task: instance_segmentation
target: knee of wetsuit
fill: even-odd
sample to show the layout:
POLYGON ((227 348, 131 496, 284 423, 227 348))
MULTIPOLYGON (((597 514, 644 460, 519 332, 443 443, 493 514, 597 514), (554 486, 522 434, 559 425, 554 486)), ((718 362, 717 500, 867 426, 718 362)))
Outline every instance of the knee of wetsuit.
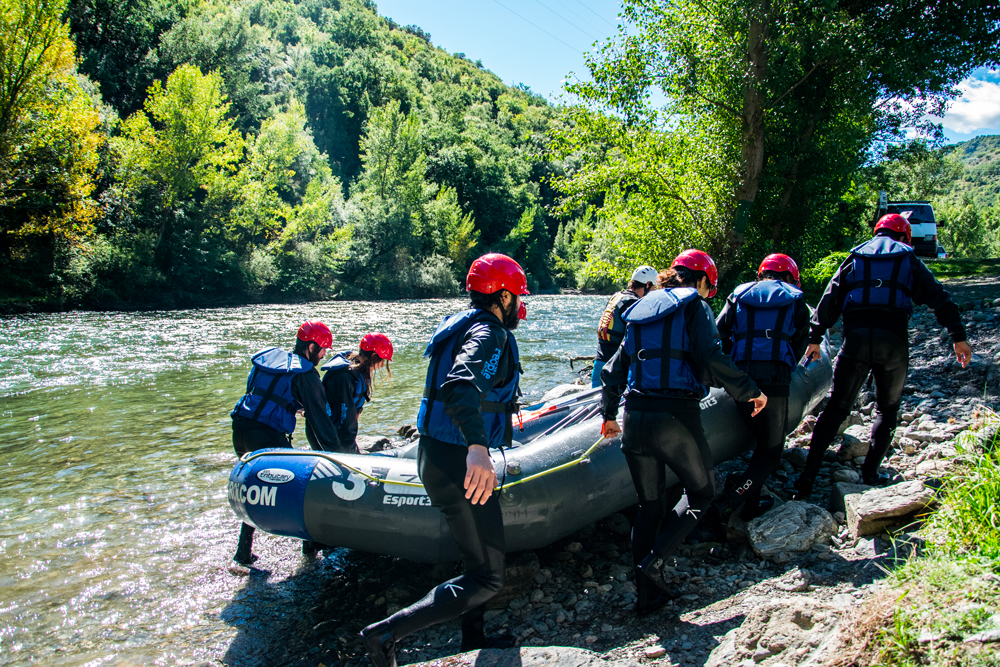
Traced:
POLYGON ((707 507, 714 500, 715 490, 714 476, 710 475, 707 484, 698 489, 687 489, 688 503, 690 507, 707 507))
POLYGON ((850 414, 852 405, 845 408, 831 403, 823 410, 818 419, 814 428, 814 432, 818 431, 821 432, 828 430, 836 431, 839 427, 850 414))

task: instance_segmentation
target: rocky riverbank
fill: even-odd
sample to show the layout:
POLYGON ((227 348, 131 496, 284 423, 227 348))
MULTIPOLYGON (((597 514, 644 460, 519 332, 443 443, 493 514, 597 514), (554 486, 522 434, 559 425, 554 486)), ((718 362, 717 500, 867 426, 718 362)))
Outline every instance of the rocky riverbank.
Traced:
MULTIPOLYGON (((956 457, 955 438, 979 422, 983 407, 997 400, 1000 358, 1000 304, 967 303, 970 338, 975 354, 967 369, 956 365, 947 336, 926 309, 918 309, 911 322, 911 369, 892 453, 882 469, 893 476, 892 486, 875 490, 858 484, 860 465, 868 446, 874 396, 866 390, 831 450, 809 503, 789 501, 791 488, 804 462, 814 416, 806 417, 789 440, 781 468, 766 482, 778 506, 746 526, 736 518, 725 530, 706 525, 679 551, 672 574, 683 595, 658 613, 641 619, 633 613, 635 594, 629 543, 630 513, 615 514, 548 547, 510 557, 506 589, 488 605, 487 631, 514 633, 522 648, 437 660, 457 653, 461 633, 456 622, 434 627, 404 639, 399 648, 400 664, 469 665, 734 665, 795 666, 833 661, 842 644, 841 625, 877 593, 887 569, 920 546, 919 517, 934 501, 933 489, 956 457), (885 529, 897 531, 891 540, 885 529)), ((339 552, 321 562, 328 571, 320 588, 309 594, 310 604, 285 626, 279 654, 247 656, 237 664, 368 665, 355 634, 361 627, 418 599, 428 588, 456 572, 456 564, 430 566, 354 552, 339 552)), ((720 466, 721 475, 741 470, 746 461, 737 460, 720 466)))

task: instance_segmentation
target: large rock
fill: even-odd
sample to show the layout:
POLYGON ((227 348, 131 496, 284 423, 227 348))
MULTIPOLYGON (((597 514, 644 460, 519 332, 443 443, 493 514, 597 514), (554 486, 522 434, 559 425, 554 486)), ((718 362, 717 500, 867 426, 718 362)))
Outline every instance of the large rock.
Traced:
POLYGON ((436 659, 411 665, 410 667, 441 667, 445 664, 449 667, 639 667, 638 663, 628 657, 615 660, 605 660, 597 653, 573 647, 523 647, 503 650, 489 649, 461 654, 443 659, 436 659))
POLYGON ((747 527, 749 540, 754 550, 760 557, 775 560, 786 560, 788 552, 806 552, 816 543, 827 543, 829 539, 837 530, 837 524, 829 512, 821 507, 800 501, 791 501, 751 521, 747 527))
POLYGON ((839 512, 846 512, 846 508, 845 499, 847 495, 863 493, 875 487, 854 483, 838 482, 833 484, 830 496, 830 511, 834 513, 839 512))
MULTIPOLYGON (((358 435, 356 438, 356 442, 362 453, 379 452, 395 448, 389 438, 372 436, 358 435)), ((400 444, 410 444, 408 442, 400 444)))
POLYGON ((738 667, 760 665, 765 667, 783 665, 821 665, 834 658, 840 643, 838 635, 842 608, 809 596, 792 596, 776 599, 762 598, 753 604, 742 625, 726 634, 717 648, 712 651, 704 667, 738 667))
POLYGON ((878 534, 889 528, 905 525, 915 520, 917 514, 923 513, 935 503, 935 492, 918 479, 889 487, 873 489, 860 494, 848 494, 845 499, 848 527, 852 537, 878 534))
POLYGON ((860 456, 866 456, 870 447, 870 443, 871 437, 869 428, 861 425, 854 425, 845 429, 842 438, 842 444, 837 454, 838 460, 852 460, 860 456))

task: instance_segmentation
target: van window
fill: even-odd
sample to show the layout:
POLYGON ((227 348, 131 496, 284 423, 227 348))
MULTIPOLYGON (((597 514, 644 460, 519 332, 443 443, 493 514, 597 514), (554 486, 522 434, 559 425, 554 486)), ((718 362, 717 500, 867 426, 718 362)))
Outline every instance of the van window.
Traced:
POLYGON ((924 204, 890 204, 887 208, 887 213, 896 213, 901 215, 905 218, 912 224, 935 223, 932 206, 924 204))

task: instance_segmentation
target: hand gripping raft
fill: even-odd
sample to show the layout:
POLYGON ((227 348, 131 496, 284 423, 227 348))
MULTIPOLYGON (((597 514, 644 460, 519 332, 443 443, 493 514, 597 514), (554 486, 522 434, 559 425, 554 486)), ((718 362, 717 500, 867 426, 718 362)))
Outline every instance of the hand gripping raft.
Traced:
MULTIPOLYGON (((459 560, 459 554, 441 512, 432 506, 418 478, 415 445, 387 455, 349 455, 300 450, 265 450, 244 456, 229 475, 228 496, 231 507, 242 520, 266 532, 429 563, 459 560)), ((618 439, 598 441, 601 417, 595 412, 599 394, 590 392, 583 396, 534 409, 521 432, 515 422, 515 446, 506 451, 506 464, 500 452, 491 452, 499 479, 505 481, 500 496, 509 553, 542 547, 636 502, 636 495, 618 439)), ((743 425, 732 398, 716 388, 701 403, 705 432, 717 464, 751 449, 755 443, 743 425)), ((832 365, 827 343, 823 345, 823 359, 807 367, 796 367, 790 389, 788 426, 790 430, 828 393, 832 380, 832 365)), ((667 485, 677 482, 668 469, 667 485)))

